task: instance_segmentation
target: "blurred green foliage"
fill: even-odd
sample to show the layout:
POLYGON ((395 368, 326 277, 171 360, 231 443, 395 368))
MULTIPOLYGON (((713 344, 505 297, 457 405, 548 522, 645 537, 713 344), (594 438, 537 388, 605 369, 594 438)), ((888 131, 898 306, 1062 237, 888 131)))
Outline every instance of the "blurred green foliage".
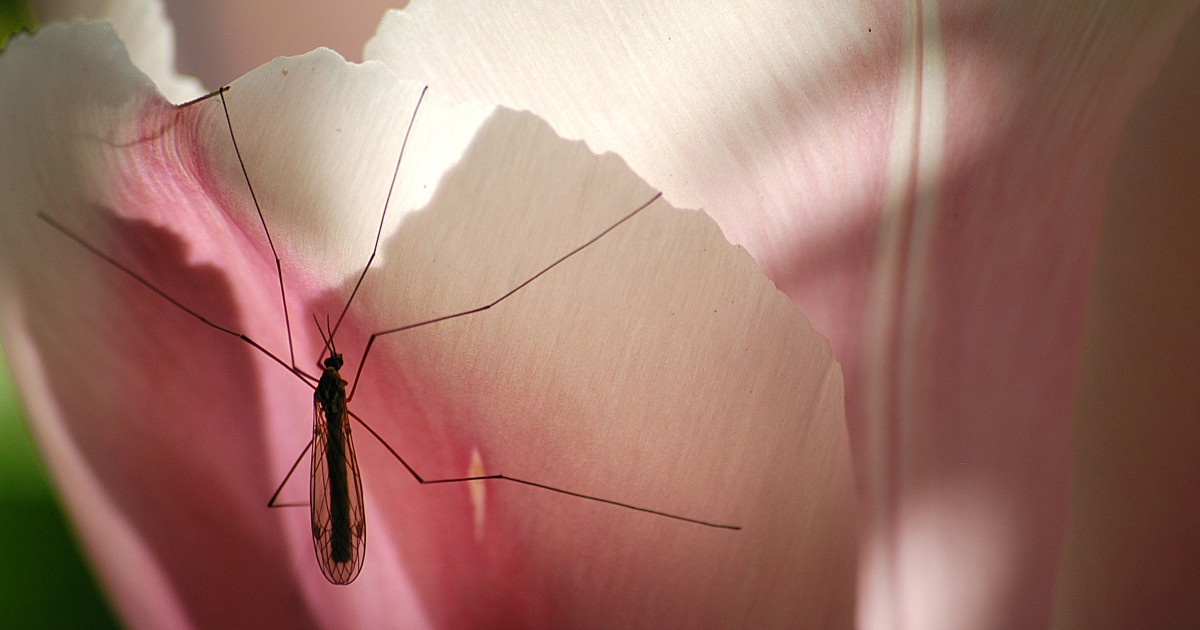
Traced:
POLYGON ((12 629, 69 628, 118 628, 112 614, 80 552, 71 530, 61 510, 23 416, 4 357, 0 354, 0 627, 12 629))
POLYGON ((2 50, 10 36, 22 29, 34 30, 37 25, 29 3, 23 0, 0 0, 0 50, 2 50))

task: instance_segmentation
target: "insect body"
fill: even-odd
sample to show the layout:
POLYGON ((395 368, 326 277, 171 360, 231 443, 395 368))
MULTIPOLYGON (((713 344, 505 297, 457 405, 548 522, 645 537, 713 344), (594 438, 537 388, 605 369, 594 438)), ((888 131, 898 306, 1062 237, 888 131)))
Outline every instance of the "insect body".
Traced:
POLYGON ((342 356, 336 352, 323 361, 324 368, 314 393, 314 418, 310 486, 310 507, 313 541, 319 563, 326 578, 334 584, 346 584, 354 580, 361 569, 365 554, 366 524, 360 474, 352 440, 346 401, 346 382, 339 373, 343 363, 342 356))
MULTIPOLYGON (((43 212, 37 213, 43 221, 204 324, 220 332, 238 338, 283 367, 314 390, 313 436, 267 503, 268 507, 289 507, 302 505, 275 502, 307 452, 311 452, 310 507, 313 544, 323 575, 333 584, 348 584, 357 578, 365 559, 366 521, 361 480, 351 434, 351 421, 359 423, 420 485, 491 481, 505 481, 707 527, 730 530, 740 528, 581 493, 537 482, 500 474, 431 479, 425 478, 349 407, 368 355, 377 338, 453 319, 470 316, 491 309, 643 211, 661 196, 660 192, 587 241, 578 246, 489 303, 463 311, 371 333, 361 356, 352 386, 342 378, 343 357, 337 350, 333 340, 377 253, 387 210, 385 202, 372 252, 338 318, 324 329, 318 324, 328 356, 318 362, 319 378, 296 367, 282 268, 238 146, 224 96, 228 86, 178 107, 183 108, 216 97, 221 101, 236 154, 275 261, 284 316, 288 324, 289 362, 240 332, 221 326, 154 286, 141 275, 43 212)), ((388 193, 390 200, 408 137, 406 132, 388 193)), ((417 115, 415 108, 409 131, 417 115)))

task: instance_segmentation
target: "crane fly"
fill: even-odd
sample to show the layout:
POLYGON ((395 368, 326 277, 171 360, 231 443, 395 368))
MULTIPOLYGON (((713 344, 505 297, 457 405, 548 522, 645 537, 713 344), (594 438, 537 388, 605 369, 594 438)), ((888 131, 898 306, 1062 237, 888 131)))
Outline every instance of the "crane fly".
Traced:
POLYGON ((378 251, 384 223, 406 146, 427 88, 421 92, 404 136, 377 229, 373 249, 336 321, 316 326, 325 346, 317 363, 319 377, 297 367, 281 263, 239 149, 225 97, 227 86, 176 107, 183 109, 216 97, 220 100, 235 154, 275 262, 288 339, 289 362, 240 332, 219 325, 153 285, 145 277, 42 211, 37 214, 44 222, 194 318, 221 333, 236 337, 289 371, 314 390, 312 437, 268 502, 268 508, 303 506, 297 503, 278 503, 279 495, 307 453, 312 452, 309 501, 314 549, 323 574, 333 584, 344 585, 355 581, 365 560, 366 524, 361 478, 352 440, 351 420, 367 431, 421 485, 492 481, 504 481, 705 527, 739 531, 740 526, 717 523, 591 495, 502 474, 472 474, 460 477, 429 479, 422 476, 397 451, 349 407, 368 356, 377 338, 479 313, 491 309, 636 216, 660 198, 661 192, 494 300, 471 309, 375 332, 369 336, 351 385, 340 375, 344 361, 333 341, 378 251))
MULTIPOLYGON (((339 373, 344 361, 332 343, 332 330, 328 336, 322 331, 322 338, 331 355, 321 362, 322 374, 314 391, 314 411, 310 484, 310 509, 313 542, 318 561, 326 578, 334 584, 347 584, 355 579, 365 558, 366 522, 360 475, 350 430, 345 381, 339 373)), ((267 505, 272 507, 279 491, 267 505)))

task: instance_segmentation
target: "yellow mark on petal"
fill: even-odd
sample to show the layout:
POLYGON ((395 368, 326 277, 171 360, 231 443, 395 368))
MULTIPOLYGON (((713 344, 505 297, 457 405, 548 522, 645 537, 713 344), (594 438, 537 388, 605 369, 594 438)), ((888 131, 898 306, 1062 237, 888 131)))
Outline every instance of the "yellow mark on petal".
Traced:
MULTIPOLYGON (((467 481, 469 494, 474 511, 473 516, 475 540, 482 543, 484 533, 484 524, 486 501, 486 481, 467 481)), ((478 448, 473 448, 467 473, 467 477, 480 477, 486 475, 478 448)))

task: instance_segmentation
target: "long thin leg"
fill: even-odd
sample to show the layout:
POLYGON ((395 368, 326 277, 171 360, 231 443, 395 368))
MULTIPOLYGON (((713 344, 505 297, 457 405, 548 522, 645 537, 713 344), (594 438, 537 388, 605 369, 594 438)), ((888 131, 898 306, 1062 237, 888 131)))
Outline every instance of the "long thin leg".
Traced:
POLYGON ((308 503, 295 503, 279 504, 275 503, 285 486, 299 466, 304 457, 311 449, 313 443, 311 439, 297 458, 282 481, 277 488, 268 502, 267 508, 294 507, 305 507, 309 505, 308 503))
POLYGON ((546 490, 557 493, 611 505, 714 528, 732 530, 741 530, 740 526, 720 524, 608 499, 567 490, 544 484, 501 474, 435 479, 425 479, 372 428, 357 415, 352 410, 349 414, 377 440, 410 474, 417 482, 423 485, 459 483, 471 481, 507 481, 546 490))
POLYGON ((377 254, 381 238, 382 231, 404 153, 421 104, 429 86, 425 86, 422 90, 409 122, 395 166, 379 223, 372 251, 357 280, 352 291, 335 323, 330 331, 329 340, 331 342, 345 317, 377 254))
MULTIPOLYGON (((172 304, 195 318, 204 324, 220 332, 240 339, 298 377, 311 387, 315 388, 316 378, 296 368, 290 366, 280 358, 247 336, 215 323, 190 308, 164 292, 128 267, 100 250, 40 210, 37 215, 45 222, 65 235, 96 256, 127 274, 135 280, 172 304)), ((298 466, 304 455, 311 449, 311 439, 269 501, 267 507, 282 507, 299 506, 308 504, 275 504, 276 499, 298 466)))
POLYGON ((42 211, 37 212, 38 217, 101 259, 125 273, 169 302, 211 328, 242 340, 295 375, 302 381, 315 388, 316 378, 292 366, 246 335, 217 324, 165 293, 133 270, 100 250, 72 231, 42 211))
POLYGON ((224 94, 228 90, 228 85, 215 92, 220 98, 232 144, 262 227, 272 253, 275 262, 288 341, 288 347, 292 370, 297 370, 288 304, 281 266, 281 262, 257 198, 237 143, 224 94))
POLYGON ((177 105, 177 109, 183 109, 220 95, 229 90, 230 86, 222 86, 216 90, 181 104, 177 105))
POLYGON ((649 200, 586 242, 578 246, 509 291, 488 304, 468 310, 390 329, 374 333, 369 338, 364 350, 361 355, 347 402, 352 401, 368 355, 375 341, 379 337, 482 312, 495 306, 527 286, 561 263, 574 256, 647 208, 661 197, 662 193, 658 192, 649 200))

